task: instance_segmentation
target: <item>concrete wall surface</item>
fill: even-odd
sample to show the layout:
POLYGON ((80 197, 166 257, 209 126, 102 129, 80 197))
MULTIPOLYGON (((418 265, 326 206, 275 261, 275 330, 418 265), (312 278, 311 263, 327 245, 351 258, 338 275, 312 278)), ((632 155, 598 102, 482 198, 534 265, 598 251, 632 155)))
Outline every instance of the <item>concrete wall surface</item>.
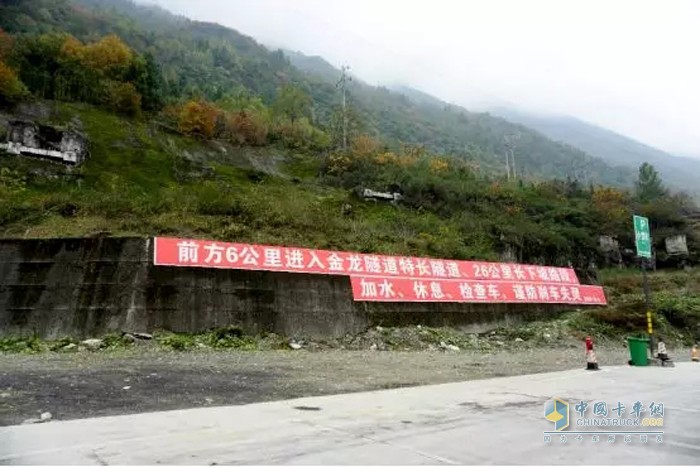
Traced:
POLYGON ((105 333, 126 331, 143 332, 164 329, 180 332, 196 332, 229 325, 238 325, 250 333, 270 331, 290 336, 332 337, 361 332, 370 326, 420 324, 436 326, 448 325, 477 330, 523 318, 560 311, 564 307, 549 305, 465 304, 459 303, 378 303, 353 302, 349 277, 255 271, 166 267, 154 266, 152 260, 152 238, 81 238, 64 239, 0 240, 0 336, 31 335, 47 338, 98 336, 105 333))

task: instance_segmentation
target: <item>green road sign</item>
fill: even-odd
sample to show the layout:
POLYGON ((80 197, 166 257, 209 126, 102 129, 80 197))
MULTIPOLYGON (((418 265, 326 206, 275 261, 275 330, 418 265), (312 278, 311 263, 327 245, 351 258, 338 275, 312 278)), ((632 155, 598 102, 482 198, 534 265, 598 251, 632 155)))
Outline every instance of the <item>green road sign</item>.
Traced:
POLYGON ((635 215, 633 218, 634 222, 635 237, 637 253, 637 256, 648 258, 652 258, 651 245, 651 240, 649 228, 649 222, 647 218, 635 215))

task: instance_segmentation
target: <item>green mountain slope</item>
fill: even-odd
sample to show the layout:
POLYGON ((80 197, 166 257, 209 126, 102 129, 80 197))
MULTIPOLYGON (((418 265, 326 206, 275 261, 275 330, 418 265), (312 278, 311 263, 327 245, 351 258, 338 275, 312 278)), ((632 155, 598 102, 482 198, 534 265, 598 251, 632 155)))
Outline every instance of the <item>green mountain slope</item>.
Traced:
POLYGON ((328 82, 337 82, 341 76, 341 72, 336 68, 320 56, 308 56, 298 51, 284 50, 282 51, 287 57, 292 65, 299 69, 304 71, 309 74, 322 79, 328 82))
MULTIPOLYGON (((281 51, 270 51, 250 38, 233 30, 216 24, 193 21, 173 15, 159 8, 134 4, 126 0, 24 0, 3 2, 0 6, 0 27, 12 33, 68 32, 83 40, 91 40, 98 36, 114 32, 138 52, 152 54, 160 65, 164 76, 166 97, 172 100, 190 96, 203 96, 213 101, 244 89, 260 96, 268 103, 273 100, 280 86, 291 83, 304 89, 313 96, 315 123, 338 134, 337 116, 339 97, 336 85, 337 70, 329 69, 317 60, 303 60, 299 57, 288 57, 281 51)), ((554 142, 532 130, 486 114, 470 113, 461 108, 414 101, 398 93, 355 80, 349 85, 353 133, 368 133, 379 138, 392 150, 404 144, 421 145, 438 154, 446 154, 476 162, 484 173, 504 175, 504 135, 520 133, 521 138, 516 149, 517 172, 524 178, 572 177, 584 182, 630 185, 635 171, 615 168, 572 147, 554 142)))
POLYGON ((446 106, 446 103, 431 95, 406 85, 393 85, 388 88, 393 91, 409 97, 413 101, 418 104, 428 105, 442 107, 446 106))
MULTIPOLYGON (((672 199, 642 206, 625 197, 605 200, 574 182, 551 182, 531 184, 493 182, 455 163, 433 164, 437 159, 404 157, 400 164, 387 163, 382 154, 357 157, 348 164, 345 158, 292 151, 270 146, 256 148, 235 146, 222 141, 201 141, 164 130, 157 122, 120 117, 85 104, 39 102, 31 112, 41 123, 82 128, 90 141, 90 154, 84 165, 73 169, 37 160, 0 154, 0 237, 43 237, 96 235, 169 235, 368 252, 466 259, 497 259, 504 256, 526 262, 576 265, 584 269, 597 256, 596 241, 599 234, 616 235, 625 246, 633 244, 628 225, 630 212, 642 212, 653 219, 657 251, 662 251, 665 234, 688 233, 691 251, 698 251, 698 242, 672 199), (381 189, 398 184, 405 197, 399 205, 368 202, 357 197, 351 187, 361 186, 381 189)), ((19 116, 0 112, 0 123, 19 116)))
MULTIPOLYGON (((227 29, 164 15, 173 28, 148 29, 115 11, 82 10, 71 3, 38 1, 2 4, 2 21, 14 34, 1 33, 3 75, 22 93, 7 94, 7 87, 0 89, 0 134, 11 127, 16 118, 85 132, 89 142, 89 156, 83 164, 73 168, 0 151, 0 236, 171 235, 205 237, 250 242, 463 259, 478 258, 565 265, 571 263, 584 270, 593 261, 618 261, 598 256, 598 235, 614 235, 622 245, 631 245, 629 221, 632 211, 650 216, 660 264, 675 264, 680 260, 663 255, 663 241, 668 235, 686 234, 693 253, 698 251, 698 239, 683 216, 694 208, 686 199, 648 188, 638 197, 615 188, 583 185, 575 176, 568 180, 532 181, 546 171, 526 173, 527 167, 566 172, 572 163, 589 161, 603 171, 607 166, 530 130, 484 114, 470 113, 422 98, 421 105, 404 95, 354 80, 350 88, 352 145, 347 151, 334 149, 331 144, 337 95, 330 68, 319 58, 308 60, 316 71, 305 71, 293 66, 284 55, 267 51, 248 38, 227 29), (517 130, 521 135, 516 152, 520 180, 506 180, 500 175, 497 143, 517 130), (404 196, 397 205, 376 203, 361 198, 362 188, 398 191, 404 196), (83 36, 83 44, 63 31, 81 32, 84 28, 100 30, 83 36), (138 53, 113 34, 100 37, 114 30, 144 52, 138 53), (297 88, 305 87, 315 96, 311 113, 311 99, 297 88), (401 144, 415 141, 429 149, 401 144), (274 94, 265 106, 266 88, 274 94), (218 93, 225 98, 211 103, 218 93)), ((57 129, 44 129, 38 138, 51 148, 57 129)), ((141 19, 145 24, 162 23, 159 9, 141 19)), ((631 259, 625 249, 619 255, 631 259)))
MULTIPOLYGON (((425 93, 406 86, 388 88, 371 86, 355 78, 349 87, 356 106, 370 125, 371 130, 390 140, 425 146, 434 152, 450 154, 479 162, 486 172, 500 174, 505 172, 504 161, 505 135, 519 134, 520 138, 515 152, 518 173, 522 176, 533 178, 570 177, 586 183, 603 183, 621 186, 631 186, 635 170, 614 167, 573 147, 554 142, 538 132, 519 124, 514 124, 504 119, 483 113, 470 112, 463 108, 451 105, 425 93)), ((293 65, 326 84, 335 83, 341 72, 320 57, 309 57, 297 52, 285 52, 293 65)))
POLYGON ((571 145, 604 160, 610 164, 634 168, 645 162, 652 163, 666 181, 675 188, 688 191, 697 196, 700 192, 697 181, 700 176, 700 159, 675 156, 603 128, 582 121, 573 117, 536 115, 511 109, 500 108, 492 110, 493 114, 501 116, 506 119, 532 128, 555 140, 571 145))

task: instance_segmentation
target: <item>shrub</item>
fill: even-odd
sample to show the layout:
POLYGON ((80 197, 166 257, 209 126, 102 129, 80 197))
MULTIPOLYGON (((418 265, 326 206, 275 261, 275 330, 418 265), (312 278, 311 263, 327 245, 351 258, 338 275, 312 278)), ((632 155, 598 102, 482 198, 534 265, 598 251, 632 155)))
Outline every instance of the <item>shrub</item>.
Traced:
POLYGON ((291 149, 300 150, 325 150, 330 146, 331 140, 330 136, 324 132, 312 126, 306 118, 302 118, 294 121, 283 119, 275 124, 272 131, 272 139, 278 142, 283 146, 291 149))
POLYGON ((226 135, 233 144, 244 145, 261 146, 266 143, 269 130, 269 125, 264 116, 258 112, 246 111, 241 111, 226 115, 226 135))
POLYGON ((129 82, 120 82, 109 80, 104 81, 104 87, 102 100, 104 105, 114 111, 128 115, 134 116, 139 114, 141 109, 141 96, 136 90, 135 86, 129 82))
POLYGON ((17 353, 36 353, 44 351, 47 349, 46 344, 40 339, 36 337, 11 337, 7 338, 0 338, 0 352, 17 353))
POLYGON ((158 344, 162 346, 173 350, 180 351, 190 350, 196 346, 195 336, 186 334, 166 333, 168 334, 156 334, 155 338, 158 344))

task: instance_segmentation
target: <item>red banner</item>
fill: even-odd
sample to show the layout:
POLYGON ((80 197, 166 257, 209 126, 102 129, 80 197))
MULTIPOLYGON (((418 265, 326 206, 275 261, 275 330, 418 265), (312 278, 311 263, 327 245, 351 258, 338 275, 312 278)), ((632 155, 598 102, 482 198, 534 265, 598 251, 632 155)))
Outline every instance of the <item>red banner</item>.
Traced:
POLYGON ((287 247, 232 243, 187 239, 156 237, 154 241, 154 265, 171 266, 239 269, 338 275, 357 275, 396 278, 447 279, 461 279, 507 283, 520 282, 543 284, 579 284, 578 279, 572 269, 541 266, 472 261, 457 261, 427 258, 403 257, 287 247))
POLYGON ((489 282, 477 280, 456 280, 442 279, 430 280, 406 278, 381 278, 369 276, 352 276, 351 279, 354 301, 411 302, 433 302, 542 303, 582 305, 606 305, 607 301, 602 287, 582 285, 560 285, 511 281, 489 282))

